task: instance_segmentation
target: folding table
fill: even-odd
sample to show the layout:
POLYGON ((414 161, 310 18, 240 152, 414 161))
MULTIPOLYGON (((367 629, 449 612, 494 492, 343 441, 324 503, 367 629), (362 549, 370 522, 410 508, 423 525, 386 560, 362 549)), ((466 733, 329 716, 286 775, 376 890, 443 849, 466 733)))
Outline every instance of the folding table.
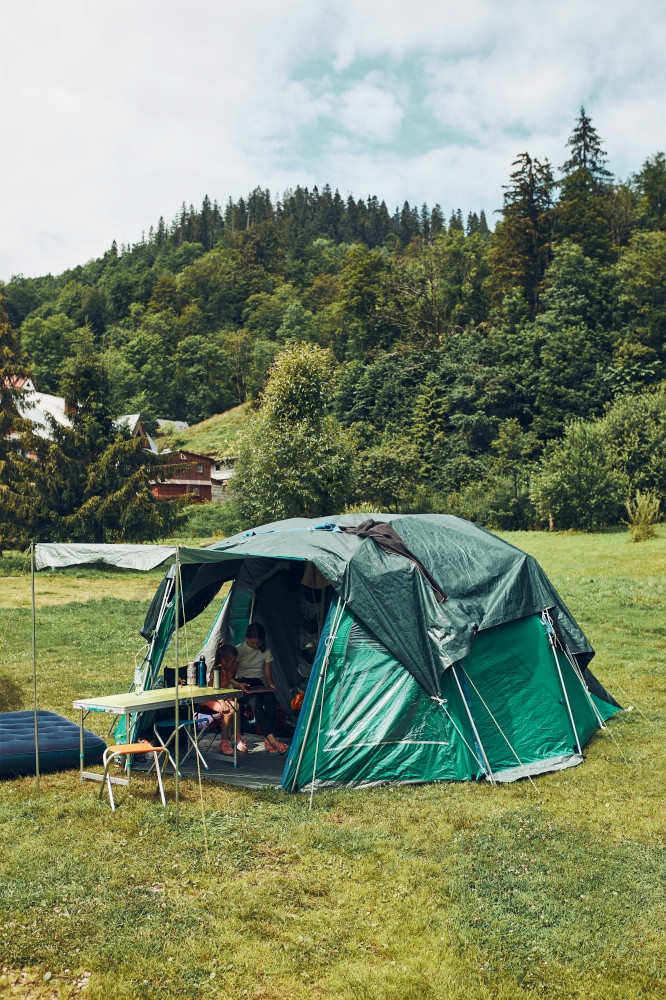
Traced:
MULTIPOLYGON (((83 723, 89 712, 100 712, 115 715, 125 715, 126 723, 126 740, 130 742, 131 722, 131 715, 154 711, 165 708, 173 708, 176 703, 176 687, 147 690, 141 693, 132 692, 75 700, 72 706, 80 711, 80 781, 87 779, 101 782, 102 775, 84 770, 83 761, 83 723)), ((236 688, 221 688, 180 685, 178 689, 178 703, 185 708, 212 699, 236 699, 242 696, 243 692, 236 688)), ((128 785, 130 780, 131 760, 129 755, 126 762, 126 778, 113 776, 109 779, 116 784, 128 785)), ((234 745, 234 767, 237 764, 236 739, 234 745)))

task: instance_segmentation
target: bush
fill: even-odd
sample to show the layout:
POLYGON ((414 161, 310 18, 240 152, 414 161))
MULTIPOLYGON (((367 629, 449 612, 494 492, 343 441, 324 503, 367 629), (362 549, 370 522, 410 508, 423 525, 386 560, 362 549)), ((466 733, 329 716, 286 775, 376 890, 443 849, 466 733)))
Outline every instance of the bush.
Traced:
POLYGON ((654 525, 659 521, 660 498, 649 491, 643 492, 637 489, 634 498, 627 500, 626 504, 629 520, 624 522, 628 525, 632 540, 636 542, 655 537, 654 525))
POLYGON ((493 475, 467 485, 449 496, 451 513, 491 529, 500 530, 518 530, 527 529, 534 525, 535 519, 534 506, 527 491, 522 491, 516 496, 512 479, 508 476, 493 475))
POLYGON ((539 472, 534 478, 530 494, 538 516, 545 521, 549 521, 558 529, 578 528, 590 531, 618 521, 629 486, 626 474, 616 468, 617 456, 609 440, 602 421, 588 422, 577 420, 568 425, 562 439, 546 447, 539 472))
POLYGON ((183 517, 187 533, 194 537, 222 536, 227 537, 240 531, 244 526, 241 522, 238 509, 235 500, 231 499, 221 503, 192 504, 186 510, 183 517))

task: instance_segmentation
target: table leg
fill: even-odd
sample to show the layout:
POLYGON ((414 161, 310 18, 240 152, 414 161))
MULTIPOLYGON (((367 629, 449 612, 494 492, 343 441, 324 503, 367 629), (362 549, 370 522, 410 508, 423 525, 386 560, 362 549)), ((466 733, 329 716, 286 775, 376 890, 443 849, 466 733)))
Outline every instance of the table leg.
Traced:
MULTIPOLYGON (((126 754, 126 774, 128 786, 129 786, 131 775, 131 754, 126 754)), ((126 720, 126 741, 129 745, 130 741, 130 728, 131 716, 128 711, 125 716, 126 720)))
POLYGON ((84 748, 83 725, 84 718, 83 709, 80 709, 80 737, 79 741, 80 759, 80 782, 83 782, 84 758, 84 748))

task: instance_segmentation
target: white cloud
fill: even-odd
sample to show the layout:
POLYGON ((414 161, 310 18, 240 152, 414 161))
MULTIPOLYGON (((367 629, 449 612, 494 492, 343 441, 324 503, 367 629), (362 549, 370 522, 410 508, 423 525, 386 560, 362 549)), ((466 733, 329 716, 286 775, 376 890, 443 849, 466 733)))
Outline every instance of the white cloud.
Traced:
POLYGON ((403 113, 392 94, 368 83, 361 83, 346 91, 342 96, 342 103, 339 119, 344 128, 362 141, 373 140, 383 142, 393 137, 400 126, 403 117, 403 113))
POLYGON ((101 253, 114 240, 131 243, 161 215, 172 218, 183 200, 199 204, 205 193, 223 202, 259 185, 279 194, 286 186, 328 184, 359 197, 373 193, 393 207, 405 200, 490 212, 499 206, 512 161, 524 148, 559 165, 566 156, 564 145, 580 105, 585 104, 608 150, 610 169, 623 177, 663 144, 666 9, 661 0, 562 0, 557 4, 524 0, 440 0, 227 0, 61 0, 3 0, 2 121, 3 155, 0 161, 0 276, 57 272, 101 253))

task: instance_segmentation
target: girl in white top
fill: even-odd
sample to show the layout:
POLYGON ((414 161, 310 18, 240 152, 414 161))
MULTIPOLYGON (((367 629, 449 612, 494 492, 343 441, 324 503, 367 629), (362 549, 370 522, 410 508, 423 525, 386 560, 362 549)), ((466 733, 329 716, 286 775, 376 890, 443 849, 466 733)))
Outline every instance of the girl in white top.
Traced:
POLYGON ((272 676, 272 655, 265 643, 265 630, 259 623, 251 623, 246 630, 245 641, 237 647, 238 664, 236 674, 236 684, 248 693, 248 698, 253 710, 256 722, 264 736, 264 747, 268 753, 285 753, 288 746, 275 738, 274 732, 277 703, 274 693, 275 687, 272 676), (252 688, 265 689, 253 696, 252 688))

